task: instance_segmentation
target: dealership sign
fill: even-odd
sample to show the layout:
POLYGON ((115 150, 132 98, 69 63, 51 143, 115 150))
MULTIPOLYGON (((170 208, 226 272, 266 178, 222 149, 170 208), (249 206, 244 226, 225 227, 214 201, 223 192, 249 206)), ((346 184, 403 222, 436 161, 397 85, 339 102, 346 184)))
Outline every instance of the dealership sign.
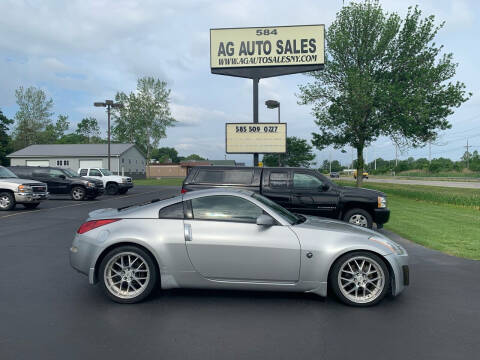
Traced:
POLYGON ((286 123, 226 123, 226 153, 236 153, 240 154, 251 153, 286 153, 286 144, 287 128, 286 123))
POLYGON ((324 35, 325 29, 324 25, 305 25, 301 26, 288 26, 218 29, 210 29, 210 35, 211 69, 212 73, 255 78, 261 78, 322 69, 324 64, 324 35))

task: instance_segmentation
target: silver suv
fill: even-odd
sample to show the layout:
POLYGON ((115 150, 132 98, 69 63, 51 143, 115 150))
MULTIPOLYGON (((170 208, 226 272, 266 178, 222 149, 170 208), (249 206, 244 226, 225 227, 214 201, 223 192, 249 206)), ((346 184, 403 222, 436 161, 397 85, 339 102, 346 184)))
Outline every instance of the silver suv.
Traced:
POLYGON ((20 179, 12 172, 8 169, 0 165, 0 211, 5 211, 14 209, 17 204, 21 204, 28 209, 34 209, 39 205, 41 201, 48 198, 47 184, 33 180, 20 179))

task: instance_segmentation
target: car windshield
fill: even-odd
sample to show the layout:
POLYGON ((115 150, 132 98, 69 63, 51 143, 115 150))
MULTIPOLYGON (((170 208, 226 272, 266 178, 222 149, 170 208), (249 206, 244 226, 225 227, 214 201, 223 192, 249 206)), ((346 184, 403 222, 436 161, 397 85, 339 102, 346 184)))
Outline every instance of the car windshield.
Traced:
POLYGON ((115 175, 112 172, 107 169, 100 169, 101 173, 105 176, 110 176, 115 175))
POLYGON ((17 178, 17 177, 13 172, 6 168, 2 167, 0 167, 0 178, 17 178))
POLYGON ((64 169, 61 170, 69 177, 78 177, 78 174, 76 173, 72 170, 68 168, 64 169))
POLYGON ((291 225, 297 224, 302 222, 306 220, 303 216, 292 213, 286 209, 276 203, 261 195, 255 193, 251 196, 255 199, 266 205, 270 208, 272 209, 283 218, 291 225))

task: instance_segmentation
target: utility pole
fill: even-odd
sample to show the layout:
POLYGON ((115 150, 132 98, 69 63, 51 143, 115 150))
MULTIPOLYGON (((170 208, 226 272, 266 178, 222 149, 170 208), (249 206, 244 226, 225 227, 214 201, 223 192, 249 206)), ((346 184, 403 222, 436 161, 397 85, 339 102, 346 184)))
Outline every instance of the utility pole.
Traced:
POLYGON ((331 151, 330 149, 329 156, 329 173, 333 172, 332 171, 332 167, 331 162, 332 164, 331 155, 331 151))
POLYGON ((467 169, 469 169, 469 148, 468 137, 467 140, 467 145, 464 147, 466 147, 467 155, 466 153, 467 157, 467 169))
POLYGON ((431 163, 431 141, 429 141, 429 163, 431 163))
MULTIPOLYGON (((258 123, 258 92, 259 78, 253 78, 253 123, 258 123)), ((259 154, 254 152, 253 157, 253 165, 254 167, 258 167, 259 158, 259 154)))

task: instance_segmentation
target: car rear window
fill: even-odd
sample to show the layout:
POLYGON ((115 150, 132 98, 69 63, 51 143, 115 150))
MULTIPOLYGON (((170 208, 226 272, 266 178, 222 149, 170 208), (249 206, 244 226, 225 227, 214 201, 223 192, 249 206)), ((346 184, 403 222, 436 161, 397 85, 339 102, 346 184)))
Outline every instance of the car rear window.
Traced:
POLYGON ((270 181, 270 186, 273 188, 287 188, 288 186, 288 173, 286 172, 272 172, 269 177, 270 181))
POLYGON ((80 172, 80 176, 86 176, 87 174, 87 169, 81 169, 80 172))
POLYGON ((252 184, 253 176, 253 171, 248 169, 242 170, 226 170, 202 169, 199 170, 195 179, 195 183, 202 184, 221 184, 244 185, 248 185, 252 184))
POLYGON ((184 213, 183 202, 179 202, 165 207, 159 210, 159 218, 166 219, 183 219, 184 217, 184 213))

